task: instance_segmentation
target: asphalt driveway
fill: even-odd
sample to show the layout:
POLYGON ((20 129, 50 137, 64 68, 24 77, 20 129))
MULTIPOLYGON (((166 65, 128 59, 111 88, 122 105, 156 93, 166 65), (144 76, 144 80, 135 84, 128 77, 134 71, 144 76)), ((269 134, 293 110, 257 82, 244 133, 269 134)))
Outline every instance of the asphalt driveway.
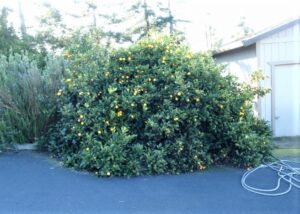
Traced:
MULTIPOLYGON (((130 178, 98 178, 88 173, 78 172, 62 167, 55 161, 40 153, 24 151, 16 153, 7 153, 0 155, 0 213, 40 213, 61 213, 65 214, 88 213, 116 213, 120 214, 127 213, 186 213, 205 213, 227 214, 234 213, 241 214, 245 213, 300 214, 300 190, 294 189, 284 196, 274 197, 260 196, 242 189, 240 181, 245 170, 221 167, 195 173, 180 175, 149 176, 130 178)), ((262 173, 256 178, 249 182, 265 181, 265 185, 274 186, 277 180, 273 173, 262 173)))

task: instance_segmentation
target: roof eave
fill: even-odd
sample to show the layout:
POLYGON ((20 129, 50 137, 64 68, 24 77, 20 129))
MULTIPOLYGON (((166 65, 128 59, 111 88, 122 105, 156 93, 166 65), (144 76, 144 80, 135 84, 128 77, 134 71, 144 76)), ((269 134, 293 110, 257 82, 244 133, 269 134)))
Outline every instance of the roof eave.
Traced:
POLYGON ((279 32, 285 29, 293 26, 300 23, 300 18, 297 19, 290 22, 277 27, 273 29, 262 33, 257 35, 244 40, 242 42, 244 46, 248 46, 253 44, 257 42, 257 41, 267 37, 271 35, 279 32))
POLYGON ((242 48, 250 46, 254 44, 258 41, 271 35, 281 31, 285 29, 300 23, 300 18, 298 18, 294 20, 276 27, 270 30, 257 34, 253 36, 240 41, 239 43, 240 43, 239 45, 223 49, 217 50, 216 50, 212 52, 214 56, 236 50, 242 48))

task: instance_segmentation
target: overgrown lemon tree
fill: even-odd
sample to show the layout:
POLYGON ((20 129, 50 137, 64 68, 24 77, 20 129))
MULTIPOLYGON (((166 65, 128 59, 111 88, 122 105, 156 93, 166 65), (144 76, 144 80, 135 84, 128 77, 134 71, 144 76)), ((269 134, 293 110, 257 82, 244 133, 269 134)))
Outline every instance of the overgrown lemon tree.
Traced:
POLYGON ((114 50, 108 55, 97 41, 94 34, 88 34, 77 37, 65 52, 65 56, 69 63, 69 73, 63 88, 57 93, 60 102, 61 119, 54 130, 53 139, 48 148, 55 154, 59 156, 69 165, 94 172, 98 175, 105 176, 126 176, 146 174, 171 173, 179 173, 205 169, 207 165, 222 163, 246 167, 259 164, 263 157, 270 155, 270 130, 265 122, 254 117, 251 108, 251 100, 257 95, 262 95, 264 91, 258 88, 254 88, 237 83, 231 75, 222 75, 222 67, 216 65, 211 56, 191 53, 188 47, 182 45, 175 39, 167 37, 149 38, 127 48, 114 50))

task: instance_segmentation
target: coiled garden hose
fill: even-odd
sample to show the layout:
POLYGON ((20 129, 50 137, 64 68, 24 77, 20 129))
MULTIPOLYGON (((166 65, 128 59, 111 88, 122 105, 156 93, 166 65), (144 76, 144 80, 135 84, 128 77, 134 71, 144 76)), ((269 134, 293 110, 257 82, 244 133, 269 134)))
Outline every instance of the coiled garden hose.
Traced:
POLYGON ((263 164, 244 173, 242 177, 241 182, 242 186, 247 190, 254 193, 267 196, 278 196, 286 194, 291 191, 292 187, 299 189, 300 191, 300 162, 293 161, 289 160, 280 160, 274 157, 276 161, 272 163, 263 163, 263 164), (275 187, 271 188, 260 188, 252 186, 248 184, 247 183, 247 179, 250 175, 254 176, 255 172, 259 171, 257 170, 267 169, 267 168, 277 172, 277 184, 275 187), (284 188, 282 186, 283 182, 286 182, 287 186, 287 188, 283 190, 280 189, 284 188))

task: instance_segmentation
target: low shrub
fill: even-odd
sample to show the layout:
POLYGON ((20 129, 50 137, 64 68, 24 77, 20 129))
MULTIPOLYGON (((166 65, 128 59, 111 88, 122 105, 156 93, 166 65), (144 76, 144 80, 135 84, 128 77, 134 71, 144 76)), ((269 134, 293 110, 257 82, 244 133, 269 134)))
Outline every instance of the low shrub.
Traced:
POLYGON ((53 153, 62 158, 66 164, 78 168, 92 171, 101 176, 127 176, 147 174, 170 173, 178 173, 202 170, 212 164, 225 163, 233 165, 246 167, 258 164, 265 156, 269 156, 271 147, 269 127, 265 122, 253 117, 251 101, 255 96, 264 94, 263 90, 238 83, 233 76, 222 74, 223 68, 215 64, 214 60, 207 54, 192 54, 188 48, 173 38, 165 37, 155 38, 149 38, 127 48, 122 48, 112 51, 108 58, 105 51, 93 39, 93 34, 88 34, 77 39, 64 53, 69 63, 68 77, 64 80, 65 84, 58 92, 61 118, 59 122, 53 130, 48 148, 53 153))
POLYGON ((57 111, 56 98, 55 94, 59 87, 59 83, 62 75, 62 61, 53 57, 48 56, 47 64, 43 70, 38 68, 35 62, 29 59, 26 54, 13 54, 8 57, 1 55, 0 58, 0 144, 25 143, 32 143, 40 139, 47 131, 54 120, 54 117, 57 111))

